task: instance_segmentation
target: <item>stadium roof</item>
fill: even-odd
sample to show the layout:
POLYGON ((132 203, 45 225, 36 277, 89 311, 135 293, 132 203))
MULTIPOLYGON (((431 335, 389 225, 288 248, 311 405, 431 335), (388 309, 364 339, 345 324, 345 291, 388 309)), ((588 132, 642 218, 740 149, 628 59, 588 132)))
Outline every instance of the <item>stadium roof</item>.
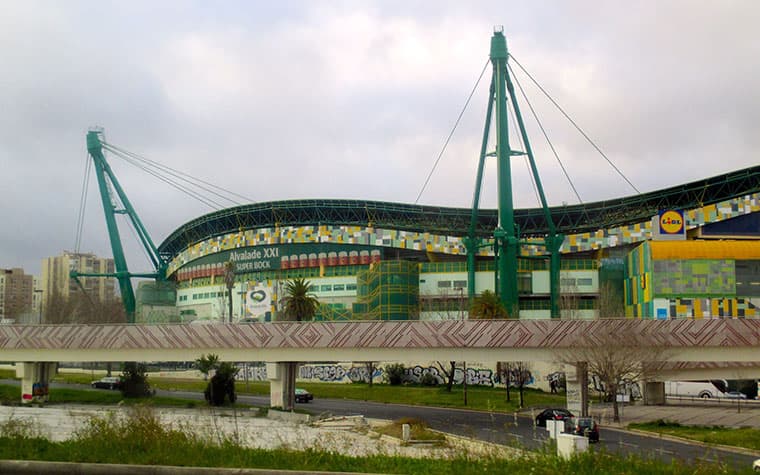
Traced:
MULTIPOLYGON (((254 229, 276 226, 335 225, 355 225, 423 232, 464 237, 468 232, 471 213, 469 208, 440 207, 376 201, 321 199, 262 202, 229 208, 204 215, 183 225, 166 238, 159 248, 160 255, 171 258, 192 244, 212 237, 245 229, 254 229)), ((647 221, 659 211, 665 209, 691 209, 754 193, 760 192, 760 166, 756 166, 665 189, 627 197, 577 205, 551 207, 550 212, 558 232, 564 234, 590 232, 647 221)), ((542 208, 515 209, 515 219, 523 237, 545 236, 549 230, 542 208)), ((481 236, 491 236, 497 223, 497 210, 479 210, 477 232, 481 236)))

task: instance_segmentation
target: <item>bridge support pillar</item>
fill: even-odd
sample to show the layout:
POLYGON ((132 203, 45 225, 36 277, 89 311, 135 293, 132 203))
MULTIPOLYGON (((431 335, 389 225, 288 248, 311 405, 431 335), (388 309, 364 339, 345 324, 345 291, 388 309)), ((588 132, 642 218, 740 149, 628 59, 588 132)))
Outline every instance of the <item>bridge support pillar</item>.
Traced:
POLYGON ((22 403, 26 404, 36 402, 46 402, 48 399, 48 387, 50 378, 56 373, 57 363, 43 362, 25 362, 23 363, 17 363, 16 370, 17 377, 21 378, 21 397, 22 403))
POLYGON ((276 363, 267 363, 267 377, 270 382, 270 407, 277 408, 281 408, 284 410, 293 410, 295 401, 295 383, 298 363, 292 362, 278 362, 276 363))
POLYGON ((664 382, 644 382, 643 395, 643 401, 645 405, 665 405, 666 403, 665 389, 664 382))
POLYGON ((566 377, 566 389, 567 409, 583 417, 588 417, 588 365, 584 362, 579 362, 574 365, 567 365, 565 373, 566 377))

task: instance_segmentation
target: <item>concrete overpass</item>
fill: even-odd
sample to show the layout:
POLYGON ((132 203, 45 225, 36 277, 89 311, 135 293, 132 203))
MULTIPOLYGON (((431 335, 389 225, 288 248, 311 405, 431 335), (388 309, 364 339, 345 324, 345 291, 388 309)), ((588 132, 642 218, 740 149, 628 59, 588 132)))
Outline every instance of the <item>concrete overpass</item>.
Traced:
MULTIPOLYGON (((272 363, 327 361, 430 361, 434 360, 483 361, 558 361, 563 351, 576 346, 596 346, 612 333, 624 345, 626 341, 635 340, 641 345, 667 349, 666 358, 672 365, 668 378, 688 373, 692 379, 700 371, 730 370, 744 378, 760 378, 760 319, 705 318, 701 319, 656 320, 624 319, 576 320, 476 320, 408 321, 288 322, 240 324, 94 325, 0 325, 0 361, 13 361, 27 363, 21 373, 28 385, 47 379, 48 363, 61 362, 190 361, 209 353, 217 354, 224 361, 262 361, 272 363)), ((273 367, 273 379, 277 381, 281 372, 273 367)))

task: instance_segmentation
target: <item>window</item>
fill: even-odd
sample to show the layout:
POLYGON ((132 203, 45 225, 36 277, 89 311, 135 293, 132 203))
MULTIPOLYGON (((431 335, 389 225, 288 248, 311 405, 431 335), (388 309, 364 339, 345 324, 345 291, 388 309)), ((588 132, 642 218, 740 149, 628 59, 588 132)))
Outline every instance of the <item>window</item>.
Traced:
POLYGON ((320 291, 324 292, 328 292, 332 290, 332 286, 330 285, 322 285, 320 289, 320 291))
POLYGON ((346 290, 351 290, 355 291, 357 289, 357 285, 355 284, 346 284, 346 290))
POLYGON ((466 288, 467 286, 467 281, 465 280, 456 280, 458 281, 453 281, 453 287, 456 288, 466 288))
POLYGON ((438 281, 437 285, 439 289, 440 288, 451 288, 452 284, 451 281, 438 281))
POLYGON ((333 291, 343 291, 345 287, 345 285, 343 284, 336 284, 334 285, 333 286, 333 291))
POLYGON ((577 281, 577 285, 580 286, 591 286, 593 283, 593 279, 591 278, 578 278, 577 281))
POLYGON ((736 293, 737 297, 755 297, 760 296, 760 261, 748 260, 738 260, 735 262, 736 282, 736 293))

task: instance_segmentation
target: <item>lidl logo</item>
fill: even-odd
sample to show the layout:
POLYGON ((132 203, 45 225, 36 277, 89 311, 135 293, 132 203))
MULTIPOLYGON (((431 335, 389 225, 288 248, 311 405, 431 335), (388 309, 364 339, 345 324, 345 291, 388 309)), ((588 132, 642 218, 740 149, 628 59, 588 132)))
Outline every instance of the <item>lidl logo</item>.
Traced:
POLYGON ((660 212, 659 220, 661 233, 670 234, 682 234, 684 230, 684 220, 682 212, 671 210, 660 212))

